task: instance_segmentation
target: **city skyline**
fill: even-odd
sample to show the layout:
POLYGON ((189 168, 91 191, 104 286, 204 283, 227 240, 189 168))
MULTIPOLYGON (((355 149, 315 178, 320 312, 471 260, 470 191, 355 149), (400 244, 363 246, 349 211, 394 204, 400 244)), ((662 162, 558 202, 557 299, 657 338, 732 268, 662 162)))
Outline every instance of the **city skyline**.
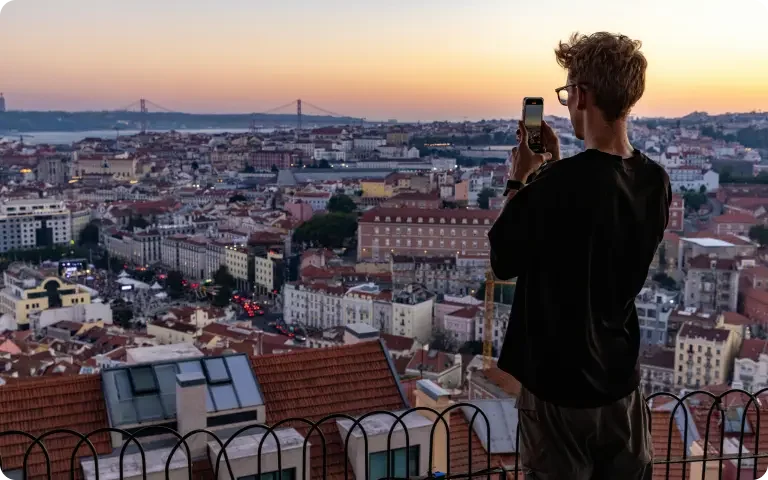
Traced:
POLYGON ((265 111, 299 97, 343 115, 381 120, 419 121, 517 117, 523 96, 544 96, 546 115, 567 116, 567 110, 557 103, 553 90, 565 83, 565 74, 554 61, 553 47, 576 29, 587 33, 599 30, 619 31, 642 41, 649 64, 647 93, 632 113, 639 116, 681 116, 696 110, 719 113, 768 109, 768 93, 762 87, 768 66, 768 46, 760 37, 760 22, 768 13, 763 1, 743 0, 744 8, 725 10, 713 1, 664 3, 656 0, 642 8, 595 0, 586 11, 559 0, 540 1, 535 10, 495 0, 483 1, 481 7, 457 1, 424 1, 415 6, 400 2, 381 7, 336 0, 310 5, 294 0, 265 8, 236 0, 208 3, 198 0, 185 3, 183 12, 168 3, 155 4, 146 0, 124 3, 71 0, 66 2, 17 0, 5 6, 0 17, 0 57, 5 61, 0 84, 11 110, 111 110, 145 97, 173 110, 194 113, 245 113, 265 111), (729 48, 738 37, 738 48, 729 48))

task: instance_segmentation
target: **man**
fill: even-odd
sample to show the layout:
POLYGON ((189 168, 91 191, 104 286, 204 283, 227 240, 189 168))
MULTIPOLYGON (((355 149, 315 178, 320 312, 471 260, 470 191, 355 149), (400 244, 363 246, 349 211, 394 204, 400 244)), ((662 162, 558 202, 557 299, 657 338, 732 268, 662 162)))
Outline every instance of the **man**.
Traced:
POLYGON ((548 124, 542 123, 542 139, 547 153, 535 155, 528 146, 528 133, 520 122, 520 145, 514 153, 504 208, 489 233, 492 270, 500 280, 517 277, 517 286, 509 325, 498 366, 518 379, 523 387, 517 402, 521 429, 521 462, 529 480, 650 479, 652 450, 646 406, 639 388, 639 324, 634 301, 644 284, 650 264, 666 229, 671 194, 669 179, 663 168, 632 147, 627 134, 628 113, 644 92, 647 61, 639 50, 641 43, 620 35, 597 33, 589 36, 575 35, 556 49, 557 62, 569 72, 566 85, 556 90, 560 103, 568 108, 575 135, 585 143, 585 152, 561 160, 557 137, 548 124))

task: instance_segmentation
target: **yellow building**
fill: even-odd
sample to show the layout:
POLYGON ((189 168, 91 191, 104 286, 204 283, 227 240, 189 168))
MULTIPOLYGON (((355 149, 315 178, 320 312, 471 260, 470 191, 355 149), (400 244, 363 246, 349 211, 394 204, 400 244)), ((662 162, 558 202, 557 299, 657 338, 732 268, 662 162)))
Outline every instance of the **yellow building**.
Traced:
POLYGON ((50 308, 68 307, 75 305, 92 303, 89 292, 76 284, 68 283, 54 274, 43 272, 29 265, 20 263, 15 263, 10 265, 4 273, 5 288, 0 293, 0 314, 8 314, 14 316, 19 330, 29 330, 29 317, 30 313, 46 310, 50 308))
POLYGON ((677 335, 675 353, 675 387, 693 389, 713 385, 720 385, 728 381, 735 356, 738 352, 740 341, 739 335, 729 328, 705 328, 690 322, 683 325, 677 335))
POLYGON ((363 197, 386 198, 393 196, 394 192, 391 184, 387 184, 385 180, 381 179, 382 180, 369 180, 361 181, 361 188, 363 192, 363 197))
POLYGON ((110 175, 118 180, 133 180, 137 179, 138 171, 136 158, 125 155, 112 157, 101 155, 88 155, 76 154, 75 171, 75 176, 81 176, 91 174, 103 174, 110 175))
POLYGON ((251 291, 252 286, 249 281, 249 252, 247 248, 240 246, 225 246, 225 265, 230 273, 236 281, 238 290, 245 291, 251 291))

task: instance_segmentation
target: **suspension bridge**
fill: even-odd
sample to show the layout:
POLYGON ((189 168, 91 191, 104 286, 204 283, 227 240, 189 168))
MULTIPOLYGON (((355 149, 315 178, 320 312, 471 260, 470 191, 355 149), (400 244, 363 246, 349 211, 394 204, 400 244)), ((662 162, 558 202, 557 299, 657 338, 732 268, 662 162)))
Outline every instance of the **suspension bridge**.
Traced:
MULTIPOLYGON (((301 99, 297 99, 285 104, 266 110, 243 115, 252 117, 250 127, 255 130, 257 121, 255 117, 259 116, 268 115, 291 114, 295 115, 295 124, 297 130, 301 130, 303 126, 303 116, 325 116, 350 119, 355 123, 364 124, 365 118, 342 114, 323 108, 301 99)), ((146 132, 149 126, 149 121, 150 113, 189 114, 187 113, 167 108, 150 100, 142 98, 114 111, 119 112, 137 112, 141 114, 141 133, 146 132)))

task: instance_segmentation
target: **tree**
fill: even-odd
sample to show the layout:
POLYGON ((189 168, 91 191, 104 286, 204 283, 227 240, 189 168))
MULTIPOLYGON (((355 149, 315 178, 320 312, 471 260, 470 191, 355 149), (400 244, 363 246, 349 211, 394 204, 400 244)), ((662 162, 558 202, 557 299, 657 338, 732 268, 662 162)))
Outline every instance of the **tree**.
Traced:
POLYGON ((275 173, 279 173, 279 169, 274 163, 271 167, 271 172, 275 173))
POLYGON ((429 349, 452 353, 456 351, 457 348, 455 336, 451 331, 441 328, 435 328, 432 333, 429 343, 429 349))
POLYGON ((304 243, 329 248, 340 248, 344 246, 344 243, 354 239, 357 231, 357 217, 353 214, 347 214, 335 212, 322 215, 317 215, 308 221, 303 223, 294 231, 293 240, 300 244, 304 243))
POLYGON ((488 188, 483 188, 478 195, 478 204, 481 209, 488 210, 490 205, 490 198, 496 197, 496 193, 495 190, 488 188))
MULTIPOLYGON (((483 342, 479 340, 475 340, 466 342, 459 348, 458 353, 462 354, 479 355, 483 355, 483 342)), ((492 356, 497 358, 498 354, 496 347, 492 347, 492 356)))
POLYGON ((708 203, 708 199, 706 194, 699 192, 687 190, 688 191, 684 191, 683 196, 685 203, 686 207, 690 208, 694 212, 698 211, 701 207, 708 203))
POLYGON ((124 329, 130 329, 132 325, 133 313, 131 309, 126 307, 122 307, 114 310, 113 315, 114 322, 124 329))
POLYGON ((352 199, 348 196, 344 194, 337 194, 332 196, 328 203, 327 209, 329 212, 350 213, 354 212, 356 210, 357 206, 352 199))
POLYGON ((195 171, 197 171, 199 169, 199 165, 197 161, 193 161, 191 164, 191 168, 195 171))
POLYGON ((666 251, 666 247, 664 243, 663 243, 659 246, 658 251, 658 260, 659 266, 663 269, 665 269, 667 265, 666 251))
POLYGON ((671 290, 677 290, 677 282, 666 274, 664 273, 657 273, 652 277, 653 281, 657 282, 664 288, 671 290))
POLYGON ((212 301, 212 305, 218 307, 225 307, 229 305, 232 295, 232 289, 228 286, 221 286, 218 290, 215 296, 212 301))
POLYGON ((90 245, 98 245, 99 241, 99 227, 93 222, 89 222, 83 229, 79 234, 78 243, 79 246, 90 245))
POLYGON ((178 298, 182 296, 183 292, 183 276, 181 272, 175 271, 169 271, 166 278, 166 287, 169 294, 173 298, 178 298))
POLYGON ((749 238, 757 242, 762 247, 768 245, 768 227, 761 225, 756 225, 751 227, 748 234, 749 238))
MULTIPOLYGON (((500 285, 495 285, 494 300, 495 303, 500 303, 508 305, 512 305, 514 299, 515 289, 515 285, 500 285)), ((486 284, 483 282, 474 297, 479 300, 485 300, 485 296, 486 284)))
POLYGON ((213 279, 214 284, 224 287, 234 288, 235 284, 235 279, 229 272, 227 266, 221 265, 217 271, 213 274, 213 279))
POLYGON ((247 198, 243 195, 239 193, 238 193, 229 198, 228 204, 229 203, 242 202, 246 202, 247 198))
POLYGON ((128 227, 127 227, 130 232, 136 229, 144 229, 149 226, 149 222, 141 216, 134 216, 132 215, 129 220, 128 227))
POLYGON ((254 167, 249 165, 250 166, 246 166, 244 170, 244 173, 255 173, 255 169, 254 167))
POLYGON ((325 159, 323 159, 318 163, 318 167, 316 168, 326 169, 330 169, 331 167, 330 163, 325 159))
POLYGON ((699 193, 702 194, 706 194, 707 190, 706 186, 705 185, 701 185, 699 189, 699 193))

